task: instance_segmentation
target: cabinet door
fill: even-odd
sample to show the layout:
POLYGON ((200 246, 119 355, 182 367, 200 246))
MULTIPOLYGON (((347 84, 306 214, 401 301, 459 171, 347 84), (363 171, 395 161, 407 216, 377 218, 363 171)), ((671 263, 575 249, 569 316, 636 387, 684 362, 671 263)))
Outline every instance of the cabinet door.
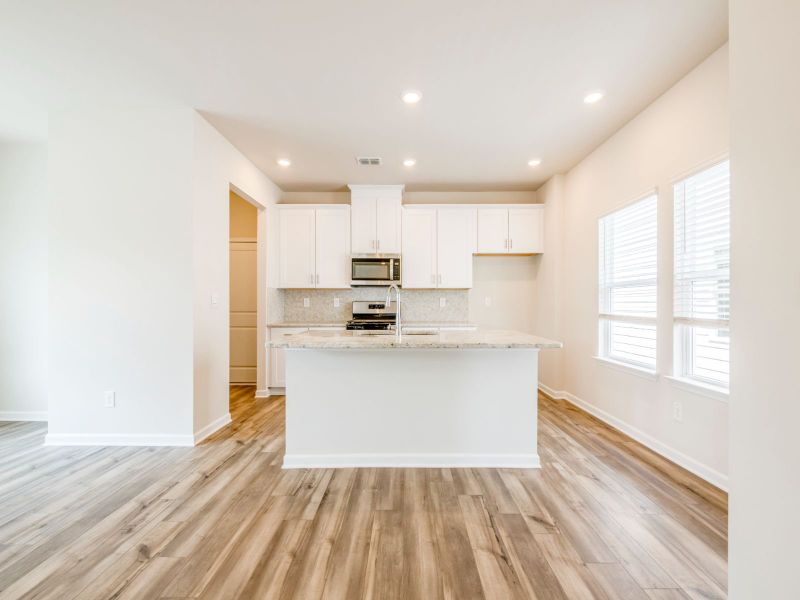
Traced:
POLYGON ((508 209, 478 209, 478 253, 485 254, 500 254, 508 252, 508 209))
POLYGON ((436 270, 436 209, 405 209, 402 214, 402 263, 401 267, 402 287, 407 288, 435 288, 437 283, 436 270))
POLYGON ((401 252, 401 200, 398 198, 384 198, 378 197, 376 201, 376 220, 377 242, 377 252, 384 254, 397 254, 401 252))
POLYGON ((316 209, 315 232, 316 245, 315 258, 316 273, 315 282, 317 288, 350 288, 350 219, 349 208, 336 208, 316 209))
POLYGON ((280 213, 280 224, 279 237, 280 241, 279 260, 279 288, 314 288, 315 232, 315 220, 314 209, 281 209, 280 213))
POLYGON ((374 198, 368 198, 364 197, 358 198, 354 197, 351 201, 351 248, 353 254, 368 254, 377 252, 376 221, 376 203, 374 198))
POLYGON ((543 249, 543 208, 525 208, 523 209, 509 209, 509 252, 516 254, 542 253, 543 249))
MULTIPOLYGON (((270 348, 270 360, 269 387, 275 387, 284 388, 286 385, 285 372, 285 354, 283 348, 270 348)), ((305 332, 307 328, 273 328, 270 332, 270 339, 274 340, 286 335, 305 332)))
POLYGON ((472 226, 472 212, 468 209, 440 209, 437 215, 437 246, 438 288, 472 288, 472 254, 473 244, 471 240, 472 226))

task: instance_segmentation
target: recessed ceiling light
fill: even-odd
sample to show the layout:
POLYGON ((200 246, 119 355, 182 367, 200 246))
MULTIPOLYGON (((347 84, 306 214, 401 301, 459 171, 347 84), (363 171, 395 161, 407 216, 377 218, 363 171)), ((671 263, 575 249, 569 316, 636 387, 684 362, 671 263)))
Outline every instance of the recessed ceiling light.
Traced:
POLYGON ((282 167, 288 167, 291 165, 291 161, 288 159, 282 158, 277 160, 277 164, 282 167))
POLYGON ((414 90, 410 90, 403 93, 402 98, 405 103, 410 104, 414 104, 418 103, 421 99, 422 95, 419 91, 414 90))
POLYGON ((589 104, 593 104, 597 102, 603 98, 604 92, 597 90, 598 91, 593 91, 587 94, 584 98, 584 103, 589 104))
POLYGON ((408 158, 403 161, 403 165, 407 167, 412 167, 416 164, 416 160, 412 158, 408 158))
POLYGON ((536 167, 540 165, 542 161, 540 160, 542 159, 532 159, 528 161, 528 165, 531 167, 536 167))

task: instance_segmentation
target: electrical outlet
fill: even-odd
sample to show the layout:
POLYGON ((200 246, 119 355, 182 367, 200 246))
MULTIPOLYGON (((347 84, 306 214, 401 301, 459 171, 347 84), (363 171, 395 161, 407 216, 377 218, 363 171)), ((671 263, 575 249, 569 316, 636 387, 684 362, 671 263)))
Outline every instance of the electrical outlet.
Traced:
POLYGON ((104 406, 108 408, 115 408, 115 393, 112 389, 108 391, 105 391, 104 396, 104 406))
POLYGON ((340 307, 340 298, 336 297, 334 297, 333 302, 333 306, 336 308, 340 307))
POLYGON ((440 297, 439 302, 440 309, 441 308, 445 308, 446 306, 446 297, 440 297))
POLYGON ((486 307, 490 307, 492 303, 492 301, 491 297, 488 297, 488 296, 484 298, 484 303, 486 307))
POLYGON ((682 403, 676 400, 673 404, 673 420, 678 422, 682 422, 683 420, 682 403))
POLYGON ((303 304, 304 308, 309 308, 310 306, 310 298, 306 297, 304 297, 303 300, 303 304))

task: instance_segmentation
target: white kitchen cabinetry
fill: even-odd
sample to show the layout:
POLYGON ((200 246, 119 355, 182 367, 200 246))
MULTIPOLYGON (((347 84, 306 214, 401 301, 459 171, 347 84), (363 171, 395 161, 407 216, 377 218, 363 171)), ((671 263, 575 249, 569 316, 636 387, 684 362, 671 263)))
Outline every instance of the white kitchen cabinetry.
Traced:
MULTIPOLYGON (((270 360, 269 387, 274 388, 285 388, 285 354, 283 348, 270 348, 270 360)), ((270 340, 276 340, 284 336, 307 331, 307 328, 270 328, 270 340)))
POLYGON ((351 245, 353 254, 399 254, 401 250, 401 226, 402 194, 403 186, 383 186, 351 185, 351 245))
POLYGON ((544 243, 543 236, 543 205, 530 205, 530 206, 479 208, 477 212, 477 253, 482 254, 533 254, 542 252, 544 243))
POLYGON ((474 210, 466 208, 407 208, 403 212, 402 243, 402 287, 419 289, 432 288, 472 288, 472 254, 474 247, 474 210))
POLYGON ((278 207, 279 224, 279 288, 350 288, 350 207, 333 205, 307 208, 296 205, 284 205, 278 207))

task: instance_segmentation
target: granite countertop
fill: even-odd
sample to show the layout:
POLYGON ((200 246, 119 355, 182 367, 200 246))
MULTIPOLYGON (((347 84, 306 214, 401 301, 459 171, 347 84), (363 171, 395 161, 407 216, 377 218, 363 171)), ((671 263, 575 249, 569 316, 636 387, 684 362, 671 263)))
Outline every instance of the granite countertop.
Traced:
MULTIPOLYGON (((292 321, 285 321, 283 322, 269 322, 266 327, 282 328, 281 327, 289 328, 316 327, 345 327, 346 321, 330 322, 292 321)), ((459 321, 441 321, 437 322, 423 321, 403 321, 402 326, 412 328, 427 328, 450 327, 478 327, 475 323, 459 321)))
POLYGON ((492 330, 478 330, 473 331, 444 331, 439 333, 422 335, 405 334, 399 339, 394 335, 366 335, 349 331, 314 331, 285 336, 280 339, 269 342, 270 346, 278 348, 333 349, 385 349, 402 348, 425 349, 508 349, 517 348, 540 349, 554 349, 562 347, 562 343, 516 331, 492 330))

